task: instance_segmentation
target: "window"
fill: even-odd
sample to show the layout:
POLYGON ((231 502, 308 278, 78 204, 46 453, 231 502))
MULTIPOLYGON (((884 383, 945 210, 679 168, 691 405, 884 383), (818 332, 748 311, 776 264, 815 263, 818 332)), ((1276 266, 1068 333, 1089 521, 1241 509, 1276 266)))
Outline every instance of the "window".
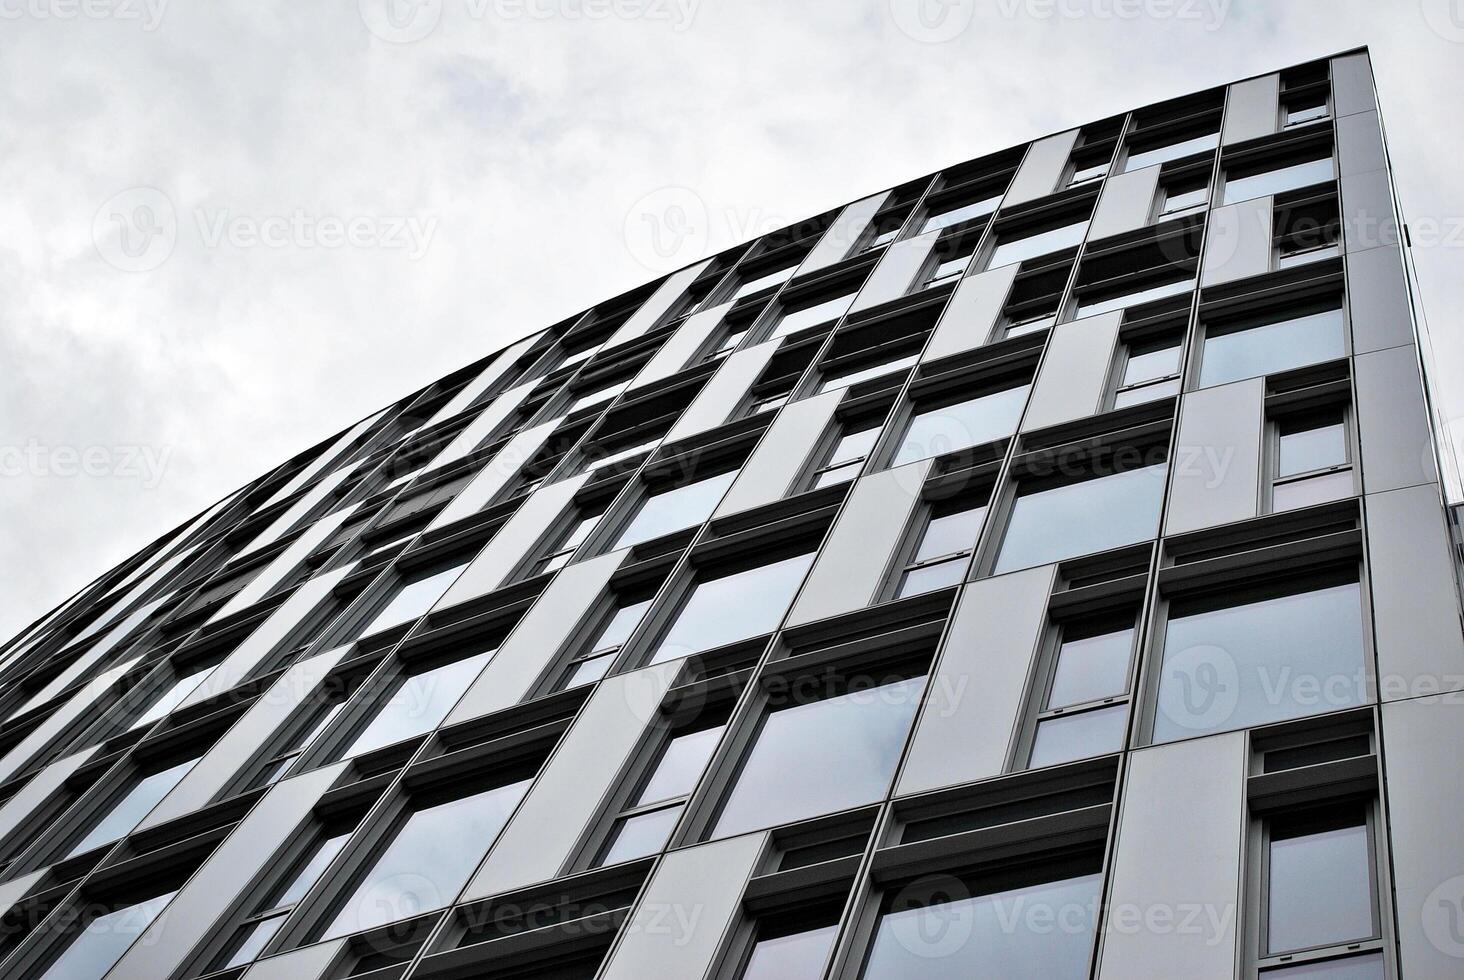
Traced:
POLYGON ((829 450, 822 463, 815 471, 810 489, 817 489, 846 482, 855 478, 859 473, 878 439, 882 426, 874 425, 843 434, 829 450))
POLYGON ((1177 181, 1162 185, 1160 189, 1159 215, 1163 218, 1174 217, 1206 208, 1209 203, 1209 188, 1208 181, 1202 178, 1177 181))
POLYGON ((573 556, 598 524, 603 513, 596 512, 587 516, 578 516, 572 525, 564 530, 533 564, 529 573, 530 577, 545 574, 556 571, 568 564, 573 556))
POLYGON ((1129 286, 1121 287, 1117 290, 1088 293, 1080 296, 1075 318, 1087 317, 1143 304, 1192 291, 1195 284, 1193 271, 1182 271, 1173 277, 1167 276, 1157 283, 1152 283, 1136 290, 1129 286))
POLYGON ((468 563, 462 563, 432 571, 419 572, 406 578, 383 607, 371 617, 357 635, 365 636, 418 619, 430 609, 447 591, 468 563))
POLYGON ((969 266, 975 242, 967 242, 966 247, 937 245, 920 280, 920 289, 929 288, 959 279, 969 266))
POLYGON ((1250 322, 1216 328, 1206 326, 1199 385, 1206 387, 1279 372, 1345 356, 1346 350, 1344 317, 1340 304, 1329 308, 1297 314, 1276 314, 1258 323, 1250 322))
POLYGON ((313 718, 284 744, 283 748, 270 758, 250 780, 246 789, 254 789, 277 783, 291 768, 300 756, 337 718, 346 704, 345 700, 339 700, 321 710, 317 709, 313 718))
POLYGON ((578 394, 565 410, 565 414, 572 414, 588 407, 608 402, 617 396, 629 386, 628 380, 578 394))
POLYGON ((649 598, 617 606, 582 654, 571 662, 556 689, 563 690, 600 680, 609 670, 617 654, 649 610, 653 600, 649 598))
POLYGON ((924 593, 959 583, 963 578, 987 509, 986 504, 965 500, 939 505, 931 509, 929 517, 912 556, 901 576, 896 595, 902 597, 924 593))
POLYGON ((923 888, 913 885, 884 902, 861 980, 958 980, 969 977, 1086 980, 1096 927, 1101 880, 1097 859, 1064 863, 1063 867, 1020 871, 959 887, 936 876, 923 888), (1040 918, 1017 911, 1043 909, 1040 918))
POLYGON ((708 351, 701 359, 701 363, 709 363, 719 360, 728 355, 738 346, 746 335, 748 329, 746 325, 741 325, 736 327, 727 327, 723 329, 720 339, 716 347, 708 351))
POLYGON ((656 663, 687 656, 772 632, 777 628, 813 561, 814 554, 810 552, 697 582, 670 627, 660 640, 649 662, 656 663))
POLYGON ((1323 91, 1309 96, 1294 97, 1286 101, 1282 109, 1283 127, 1288 128, 1305 124, 1328 118, 1330 114, 1327 96, 1323 91))
POLYGON ((791 396, 790 392, 757 399, 754 401, 750 409, 750 414, 754 415, 777 410, 784 406, 791 396))
POLYGON ((856 294, 852 292, 847 294, 819 301, 799 305, 783 310, 777 322, 769 335, 769 339, 785 336, 811 328, 828 324, 841 318, 853 303, 856 294))
MULTIPOLYGON (((661 437, 657 437, 616 450, 611 450, 602 455, 597 452, 587 453, 580 471, 582 473, 592 473, 604 468, 620 463, 647 452, 658 445, 661 437)), ((541 484, 543 480, 536 481, 541 484)))
POLYGON ((737 470, 724 473, 656 493, 645 498, 635 515, 619 534, 611 550, 617 550, 635 545, 681 529, 702 523, 708 519, 725 493, 737 476, 737 470))
POLYGON ((1177 336, 1146 341, 1139 341, 1126 344, 1122 356, 1123 364, 1113 402, 1113 408, 1118 409, 1179 393, 1181 385, 1182 340, 1177 336))
POLYGON ((1223 203, 1227 205, 1269 195, 1275 195, 1336 179, 1332 157, 1328 155, 1320 158, 1278 166, 1274 163, 1258 167, 1241 168, 1234 172, 1226 171, 1224 184, 1223 203))
POLYGON ((230 969, 254 961, 277 933, 297 904, 320 878, 351 837, 351 831, 347 830, 319 840, 295 865, 286 878, 271 890, 244 922, 240 924, 223 950, 208 967, 209 972, 230 969))
POLYGON ((84 833, 67 849, 63 859, 68 859, 113 842, 130 833, 163 798, 182 780, 199 760, 193 758, 134 776, 114 802, 104 803, 88 794, 79 801, 78 806, 87 808, 92 819, 84 833))
POLYGON ((728 300, 735 301, 769 289, 779 285, 791 278, 797 267, 797 264, 759 275, 743 276, 739 284, 728 300))
POLYGON ((831 375, 822 379, 816 389, 816 394, 836 389, 849 387, 912 367, 918 360, 918 352, 883 361, 866 367, 831 375))
POLYGON ((1099 161, 1074 163, 1072 175, 1067 182, 1067 187, 1076 186, 1098 180, 1108 173, 1109 161, 1106 157, 1099 161))
POLYGON ((390 694, 369 683, 364 689, 372 699, 373 713, 368 723, 337 758, 347 758, 362 755, 433 730, 439 725, 494 655, 496 647, 433 667, 409 673, 394 683, 390 694))
POLYGON ((1338 406, 1281 418, 1272 424, 1273 454, 1272 509, 1279 512, 1355 495, 1356 491, 1351 467, 1347 420, 1344 409, 1338 406))
POLYGON ((867 233, 867 238, 861 245, 857 252, 863 253, 893 242, 898 236, 904 222, 902 217, 898 215, 887 215, 871 225, 867 233))
POLYGON ((758 925, 755 940, 746 964, 740 976, 740 980, 819 980, 832 949, 839 927, 835 923, 811 928, 803 925, 780 929, 758 925))
POLYGON ((1083 241, 1087 228, 1087 221, 1081 221, 1050 229, 1028 233, 1000 234, 997 238, 997 243, 986 266, 988 270, 1011 264, 1024 261, 1078 245, 1083 241))
POLYGON ((996 194, 976 201, 956 204, 930 214, 925 220, 918 234, 923 234, 929 232, 954 226, 993 213, 1001 200, 1002 194, 996 194))
POLYGON ((716 823, 715 837, 724 837, 868 804, 886 796, 912 720, 923 695, 925 679, 922 675, 804 703, 797 703, 768 711, 716 823))
POLYGON ((994 571, 998 573, 1045 564, 1148 540, 1155 537, 1168 465, 1161 463, 1098 475, 1078 482, 1030 490, 1018 489, 994 571))
POLYGON ((450 905, 483 855, 492 844, 532 782, 527 779, 471 795, 419 808, 410 812, 352 888, 348 896, 319 938, 328 940, 450 905))
POLYGON ((954 403, 917 411, 911 420, 890 465, 896 466, 980 445, 1009 436, 1014 432, 1025 405, 1030 384, 1022 384, 954 403))
POLYGON ((1340 221, 1336 211, 1336 202, 1332 200, 1323 205, 1327 210, 1317 209, 1317 215, 1278 208, 1277 223, 1279 226, 1276 244, 1276 264, 1279 269, 1340 256, 1340 221))
POLYGON ((616 819, 607 845, 596 862, 597 866, 611 865, 656 853, 663 849, 675 827, 686 804, 718 743, 725 726, 716 726, 676 735, 667 743, 660 758, 640 789, 616 819))
POLYGON ((1316 582, 1262 591, 1245 601, 1237 601, 1234 590, 1224 596, 1172 602, 1165 627, 1154 730, 1154 742, 1243 728, 1354 706, 1364 701, 1364 654, 1360 588, 1355 573, 1340 572, 1316 582))
POLYGON ((1144 149, 1130 148, 1124 172, 1133 171, 1202 153, 1212 151, 1219 145, 1219 132, 1212 132, 1144 149))
POLYGON ((170 903, 177 891, 173 891, 128 904, 103 906, 108 910, 96 916, 97 909, 83 910, 83 915, 95 915, 70 941, 66 947, 37 978, 37 980, 101 980, 170 903))
POLYGON ((195 666, 190 672, 176 679, 160 697, 128 724, 126 730, 131 731, 150 726, 165 717, 206 680, 216 668, 216 663, 205 666, 195 666))
POLYGON ((1131 616, 1127 621, 1063 624, 1059 630, 1042 698, 1039 703, 1028 766, 1038 768, 1122 750, 1128 714, 1129 669, 1136 633, 1131 616))

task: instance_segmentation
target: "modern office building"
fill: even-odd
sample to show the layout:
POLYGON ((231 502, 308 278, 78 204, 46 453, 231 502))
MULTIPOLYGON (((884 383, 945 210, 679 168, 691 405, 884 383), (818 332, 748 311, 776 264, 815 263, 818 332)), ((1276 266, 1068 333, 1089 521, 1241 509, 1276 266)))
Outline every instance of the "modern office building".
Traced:
POLYGON ((233 493, 64 603, 5 646, 0 664, 0 975, 17 980, 452 978, 1339 980, 1464 977, 1464 669, 1459 576, 1420 325, 1367 53, 1361 49, 1096 121, 927 175, 708 258, 526 338, 382 409, 233 493))

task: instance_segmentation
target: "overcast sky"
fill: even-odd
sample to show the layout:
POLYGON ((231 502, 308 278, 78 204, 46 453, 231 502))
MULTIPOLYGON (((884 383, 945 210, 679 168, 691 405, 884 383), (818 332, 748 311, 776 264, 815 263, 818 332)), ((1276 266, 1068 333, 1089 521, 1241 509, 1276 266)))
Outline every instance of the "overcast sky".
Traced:
POLYGON ((1450 338, 1464 291, 1458 93, 1464 89, 1464 4, 1451 0, 816 0, 239 0, 0 0, 0 577, 0 637, 6 637, 141 546, 266 469, 403 394, 516 338, 700 256, 940 167, 1150 102, 1363 44, 1371 44, 1389 134, 1452 414, 1464 416, 1464 345, 1450 338))

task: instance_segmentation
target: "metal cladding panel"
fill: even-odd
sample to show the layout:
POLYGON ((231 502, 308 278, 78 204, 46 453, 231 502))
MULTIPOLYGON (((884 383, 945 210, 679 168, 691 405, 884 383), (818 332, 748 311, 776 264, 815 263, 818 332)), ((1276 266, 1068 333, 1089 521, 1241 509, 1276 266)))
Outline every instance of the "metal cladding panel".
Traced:
POLYGON ((1165 532, 1173 535, 1258 516, 1261 496, 1261 466, 1265 427, 1263 377, 1190 392, 1182 400, 1177 445, 1170 463, 1171 482, 1165 532))
POLYGON ((714 374, 667 434, 664 442, 669 443, 688 438, 724 424, 744 400, 781 344, 781 340, 772 340, 736 352, 725 359, 714 374))
POLYGON ((178 705, 181 710, 238 686, 331 594, 337 584, 354 569, 349 565, 322 573, 299 586, 282 605, 261 624, 193 691, 178 705))
POLYGON ((1433 437, 1422 390, 1416 348, 1411 344, 1360 355, 1354 359, 1354 379, 1364 492, 1372 493, 1437 482, 1438 476, 1433 437))
POLYGON ((439 468, 470 454, 478 448, 515 413, 537 386, 533 383, 521 385, 502 394, 489 405, 452 440, 431 462, 431 468, 439 468))
POLYGON ((7 781, 21 771, 43 747, 59 737, 76 723, 99 697, 133 668, 141 658, 133 657, 119 664, 96 677, 79 690, 59 708, 47 717, 20 742, 0 759, 0 783, 7 781))
POLYGON ((1441 695, 1387 704, 1382 707, 1382 739, 1392 867, 1394 871, 1397 939, 1400 950, 1399 975, 1410 980, 1458 980, 1464 960, 1464 936, 1459 917, 1464 906, 1464 837, 1457 833, 1459 813, 1464 812, 1464 782, 1453 777, 1464 754, 1464 708, 1458 695, 1441 695))
POLYGON ((1046 612, 1053 585, 1055 566, 1041 566, 970 583, 962 593, 931 678, 907 757, 897 782, 898 795, 909 795, 996 776, 1003 773, 1023 705, 1023 696, 1047 623, 1046 612))
POLYGON ((714 517, 721 518, 783 499, 794 482, 809 464, 809 459, 828 430, 845 390, 833 390, 786 406, 777 415, 716 510, 714 517))
POLYGON ((677 851, 665 857, 656 869, 600 975, 600 980, 647 980, 651 978, 703 978, 713 966, 727 931, 735 925, 741 912, 741 896, 767 845, 766 834, 757 833, 677 851))
POLYGON ((857 480, 820 551, 790 613, 786 625, 795 626, 859 609, 877 601, 895 553, 903 542, 914 511, 920 505, 922 488, 934 460, 928 459, 865 477, 857 480))
POLYGON ((1347 289, 1354 354, 1361 354, 1414 343, 1409 299, 1400 250, 1396 246, 1376 248, 1347 255, 1347 289))
POLYGON ((139 832, 205 807, 221 793, 236 775, 239 767, 260 749, 300 705, 316 695, 322 681, 350 648, 342 647, 294 665, 282 675, 214 745, 161 802, 137 826, 133 832, 139 832))
POLYGON ((659 718, 662 698, 682 665, 667 663, 612 677, 599 685, 555 750, 467 888, 465 899, 481 898, 556 877, 568 861, 632 753, 643 742, 648 726, 659 718))
POLYGON ((890 192, 886 191, 846 205, 804 260, 795 274, 801 276, 833 265, 845 259, 861 240, 872 219, 890 197, 890 192))
MULTIPOLYGON (((0 807, 0 841, 11 834, 56 793, 73 774, 96 755, 99 746, 93 746, 50 763, 33 777, 13 796, 0 807)), ((0 915, 7 906, 0 902, 0 915)))
POLYGON ((1337 119, 1337 154, 1339 161, 1339 174, 1343 177, 1386 169, 1387 163, 1378 113, 1372 112, 1350 115, 1337 119))
POLYGON ((1280 110, 1279 106, 1280 74, 1271 74, 1231 84, 1229 88, 1222 132, 1222 144, 1227 146, 1271 135, 1278 131, 1280 110))
POLYGON ((1031 399, 1022 421, 1023 432, 1089 417, 1100 411, 1103 406, 1123 312, 1115 311, 1057 325, 1050 336, 1045 354, 1035 380, 1031 399))
POLYGON ((1464 687, 1464 630, 1461 621, 1454 566, 1437 485, 1426 485, 1368 495, 1365 499, 1373 623, 1382 699, 1395 700, 1464 687))
POLYGON ((908 293, 915 279, 927 262, 940 235, 940 231, 932 231, 917 237, 896 242, 888 246, 851 306, 849 313, 858 312, 904 296, 908 293))
POLYGON ((1156 165, 1110 176, 1106 179, 1093 216, 1088 235, 1089 239, 1095 241, 1111 236, 1135 231, 1149 225, 1154 208, 1161 166, 1156 165))
POLYGON ((1003 208, 1039 199, 1055 192, 1065 171, 1080 130, 1074 129, 1038 140, 1031 144, 1010 185, 1002 203, 1003 208))
POLYGON ((1394 210, 1392 189, 1388 171, 1378 170, 1365 173, 1345 175, 1340 180, 1342 235, 1343 246, 1348 256, 1382 246, 1397 247, 1401 241, 1397 218, 1394 210))
POLYGON ((1335 114, 1340 118, 1357 113, 1376 111, 1377 105, 1369 59, 1366 53, 1360 52, 1331 59, 1332 93, 1335 114))
POLYGON ((920 359, 923 364, 970 351, 988 342, 1002 313, 1019 267, 1016 263, 965 277, 959 282, 948 306, 942 315, 920 359))
POLYGON ((610 580, 630 553, 626 549, 567 566, 551 582, 507 638, 447 718, 444 724, 451 725, 476 718, 518 704, 531 693, 537 680, 562 651, 564 645, 603 593, 610 580))
POLYGON ((1272 197, 1265 196, 1218 208, 1212 212, 1205 246, 1201 282, 1204 288, 1266 274, 1272 267, 1274 206, 1272 197))
POLYGON ((713 334, 721 324, 733 304, 729 302, 694 313, 683 321, 660 348, 646 363, 630 384, 630 390, 673 376, 688 367, 693 357, 710 342, 713 334))
POLYGON ((259 961, 249 968, 240 980, 324 980, 344 950, 347 943, 346 938, 304 947, 259 961))
POLYGON ((1137 750, 1130 756, 1117 829, 1117 841, 1111 869, 1109 902, 1101 944, 1098 980, 1183 977, 1187 980, 1233 980, 1236 975, 1237 920, 1241 885, 1240 871, 1246 836, 1245 791, 1247 744, 1245 733, 1230 733, 1137 750), (1145 927, 1164 914, 1164 922, 1190 924, 1190 929, 1145 927))
POLYGON ((515 343, 495 356, 483 370, 455 394, 422 425, 424 430, 468 410, 493 386, 510 373, 519 358, 529 350, 541 334, 536 333, 515 343))
POLYGON ((652 294, 607 340, 602 349, 609 350, 646 334, 654 328, 712 261, 707 259, 668 275, 652 294))
POLYGON ((508 442, 429 524, 426 530, 432 531, 473 515, 495 500, 514 479, 548 439, 559 425, 557 419, 517 433, 508 442))
POLYGON ((50 873, 49 869, 41 869, 17 878, 0 883, 0 915, 4 914, 30 894, 41 879, 50 873))
POLYGON ((355 512, 349 507, 323 517, 308 527, 283 551, 211 616, 207 622, 221 621, 261 601, 317 548, 337 532, 355 512))
POLYGON ((207 936, 235 899, 260 872, 268 860, 310 819, 315 806, 345 768, 345 762, 280 782, 271 788, 224 840, 107 975, 105 980, 155 980, 179 969, 197 944, 207 936))

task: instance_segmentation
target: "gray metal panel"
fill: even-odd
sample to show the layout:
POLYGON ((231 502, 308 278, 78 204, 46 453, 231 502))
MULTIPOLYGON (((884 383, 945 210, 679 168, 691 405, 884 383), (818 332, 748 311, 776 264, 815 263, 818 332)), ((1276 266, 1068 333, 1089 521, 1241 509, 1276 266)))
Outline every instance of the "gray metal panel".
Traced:
POLYGON ((757 833, 673 852, 660 862, 600 975, 600 980, 649 980, 654 977, 693 980, 705 976, 712 967, 727 930, 734 927, 740 914, 741 896, 766 847, 766 833, 757 833))
POLYGON ((1464 904, 1464 838, 1454 830, 1464 806, 1464 781, 1453 777, 1464 754, 1464 715, 1457 696, 1444 695, 1386 704, 1382 708, 1383 765, 1386 785, 1397 935, 1400 952, 1399 975, 1410 980, 1458 980, 1464 960, 1464 939, 1459 932, 1458 911, 1464 904))
POLYGON ((351 468, 343 468, 326 476, 307 491, 278 518, 238 553, 243 557, 274 542, 291 530, 328 499, 351 475, 351 468))
POLYGON ((1090 241, 1134 231, 1147 226, 1150 222, 1156 198, 1160 165, 1153 166, 1109 176, 1105 182, 1093 216, 1088 235, 1090 241))
POLYGON ((1378 669, 1383 700, 1395 700, 1464 687, 1464 644, 1454 566, 1437 485, 1426 485, 1369 495, 1365 498, 1369 565, 1378 669))
POLYGON ((874 216, 889 198, 891 192, 887 191, 846 205, 801 264, 795 275, 802 275, 822 269, 842 261, 859 242, 874 216))
POLYGON ((836 410, 845 394, 845 390, 834 390, 784 406, 754 450, 715 512, 715 517, 720 518, 783 499, 793 482, 806 467, 810 456, 828 430, 836 410))
POLYGON ((1179 434, 1171 468, 1171 482, 1166 524, 1168 535, 1254 518, 1259 514, 1262 449, 1264 438, 1264 379, 1256 378, 1187 393, 1182 400, 1179 434))
POLYGON ((1366 173, 1346 175, 1341 178, 1341 215, 1343 227, 1342 237, 1346 252, 1350 254, 1382 246, 1398 246, 1401 240, 1393 202, 1392 191, 1388 171, 1378 170, 1366 173))
POLYGON ((662 346, 647 362, 630 384, 629 389, 633 390, 644 385, 670 377, 687 368, 691 360, 710 340, 712 335, 720 325, 733 304, 728 302, 698 312, 685 319, 662 346))
POLYGON ((803 624, 865 607, 876 599, 887 577, 891 559, 903 541, 911 514, 919 504, 922 488, 934 460, 928 459, 858 479, 824 543, 788 617, 788 626, 803 624))
POLYGON ((339 582, 355 568, 353 564, 325 572, 301 584, 280 607, 257 628, 192 692, 178 705, 180 710, 238 686, 300 623, 324 601, 339 582))
POLYGON ((932 231, 917 237, 894 243, 887 248, 852 304, 850 313, 858 312, 898 298, 907 294, 916 277, 925 265, 941 232, 932 231))
POLYGON ((1102 407, 1123 314, 1121 310, 1056 325, 1050 337, 1021 426, 1024 432, 1088 417, 1098 412, 1102 407))
POLYGON ((76 692, 69 700, 47 717, 20 742, 0 759, 0 784, 18 773, 45 745, 61 736, 88 711, 99 697, 137 664, 140 658, 133 657, 100 674, 76 692))
POLYGON ((521 431, 512 438, 428 525, 427 531, 435 530, 477 513, 503 492, 560 424, 558 419, 521 431))
POLYGON ((245 980, 324 980, 343 950, 348 940, 339 939, 297 949, 257 962, 244 975, 245 980))
POLYGON ((450 725, 479 717, 517 704, 530 693, 536 680, 555 658, 590 608, 602 595, 610 579, 630 552, 625 549, 568 566, 559 573, 530 608, 447 718, 445 724, 450 725))
POLYGON ((938 323, 929 342, 920 357, 921 363, 927 363, 974 349, 986 343, 1001 316, 1019 266, 1014 263, 1002 267, 968 276, 960 281, 938 323))
POLYGON ((1408 295, 1400 251, 1395 245, 1347 255, 1347 290, 1352 331, 1353 353, 1358 354, 1414 343, 1408 295))
POLYGON ((668 275, 652 294, 610 337, 603 346, 601 350, 609 350, 644 335, 654 328, 661 319, 676 303, 712 260, 707 259, 668 275))
POLYGON ((521 405, 537 387, 537 383, 529 383, 517 387, 498 396, 435 457, 430 464, 432 468, 439 468, 470 454, 477 449, 518 410, 521 405))
POLYGON ((1245 840, 1244 804, 1247 749, 1245 733, 1230 733, 1139 750, 1130 756, 1110 880, 1109 902, 1097 980, 1182 977, 1186 980, 1232 980, 1236 975, 1236 933, 1241 884, 1240 870, 1245 840), (1189 929, 1145 927, 1158 915, 1167 923, 1190 922, 1189 929))
POLYGON ((517 342, 500 352, 479 374, 456 393, 422 426, 426 429, 467 410, 490 388, 510 372, 519 357, 526 353, 539 336, 538 332, 517 342))
POLYGON ((50 868, 36 870, 23 876, 0 883, 0 915, 2 915, 27 896, 43 877, 49 875, 50 868))
MULTIPOLYGON (((55 793, 74 773, 95 756, 99 746, 93 746, 61 759, 52 762, 34 776, 12 797, 0 807, 0 841, 9 836, 55 793)), ((6 906, 0 901, 0 915, 6 906)))
POLYGON ((591 474, 586 473, 542 488, 532 493, 490 540, 433 608, 442 609, 476 598, 502 586, 509 576, 543 537, 548 527, 560 517, 591 474))
POLYGON ((567 732, 467 888, 464 899, 472 900, 556 877, 572 853, 628 759, 644 737, 648 725, 658 717, 662 698, 682 665, 666 663, 610 678, 599 685, 567 732))
POLYGON ((1231 84, 1229 88, 1222 135, 1222 144, 1227 146, 1271 135, 1279 129, 1279 100, 1280 74, 1271 74, 1231 84))
MULTIPOLYGON (((1334 112, 1339 118, 1360 112, 1376 111, 1377 107, 1371 70, 1367 53, 1360 52, 1332 59, 1331 66, 1334 112)), ((1444 11, 1446 7, 1440 6, 1437 10, 1444 11)))
POLYGON ((293 477, 259 507, 266 508, 291 496, 312 481, 321 472, 334 462, 351 444, 384 416, 389 409, 383 409, 360 421, 340 435, 335 442, 293 477))
POLYGON ((204 939, 236 898, 267 862, 310 817, 315 805, 345 767, 345 762, 280 782, 270 789, 194 874, 177 895, 106 976, 106 980, 157 980, 180 968, 197 943, 204 939))
POLYGON ((184 777, 135 828, 134 832, 141 831, 203 808, 218 796, 236 775, 240 766, 252 757, 279 729, 297 708, 319 692, 321 682, 350 648, 344 646, 294 665, 282 675, 214 745, 184 777))
POLYGON ((1038 140, 1032 143, 1016 173, 1002 203, 1003 208, 1042 198, 1057 191, 1057 184, 1064 174, 1079 132, 1074 129, 1038 140))
POLYGON ((747 396, 781 343, 779 339, 769 341, 736 352, 724 360, 715 373, 670 430, 664 440, 667 444, 696 435, 724 424, 747 396))
POLYGON ((1346 176, 1386 169, 1387 164, 1378 114, 1374 112, 1354 114, 1337 119, 1337 151, 1340 176, 1346 176))
POLYGON ((926 698, 897 786, 901 796, 1001 775, 1023 706, 1023 693, 1046 626, 1046 613, 1056 566, 1042 566, 973 582, 963 591, 926 693, 926 698))
POLYGON ((1274 214, 1273 197, 1264 196, 1215 209, 1212 213, 1204 251, 1202 286, 1208 287, 1265 274, 1272 269, 1272 237, 1274 214))
POLYGON ((320 519, 308 527, 285 549, 209 618, 210 623, 227 618, 262 600, 316 549, 339 530, 354 513, 355 507, 347 507, 320 519))
POLYGON ((1415 347, 1411 344, 1360 355, 1354 359, 1354 378, 1364 491, 1371 493, 1436 482, 1438 478, 1432 433, 1429 426, 1415 347))

